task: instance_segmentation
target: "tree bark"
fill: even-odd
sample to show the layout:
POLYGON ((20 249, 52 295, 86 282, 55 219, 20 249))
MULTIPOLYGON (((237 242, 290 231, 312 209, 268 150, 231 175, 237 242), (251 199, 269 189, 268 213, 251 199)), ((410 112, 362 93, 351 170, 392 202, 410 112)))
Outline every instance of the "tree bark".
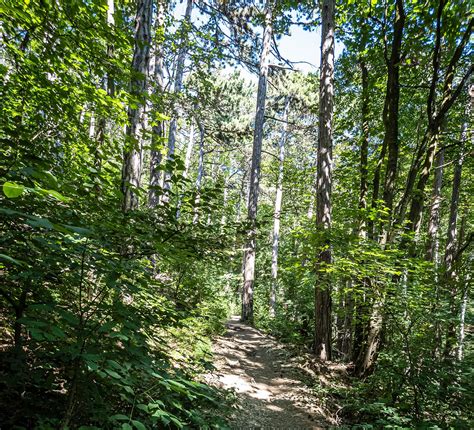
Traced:
MULTIPOLYGON (((161 176, 162 150, 163 140, 166 134, 165 125, 164 121, 159 121, 155 119, 152 128, 150 159, 150 175, 148 199, 148 204, 151 209, 158 205, 161 194, 161 190, 162 180, 161 176)), ((163 46, 166 4, 166 0, 158 0, 155 31, 155 56, 154 79, 154 90, 155 100, 159 97, 163 97, 164 85, 164 50, 163 46)), ((161 102, 155 101, 154 112, 160 114, 163 106, 161 102)))
POLYGON ((471 99, 466 112, 466 122, 463 123, 460 140, 461 144, 459 151, 459 157, 455 166, 452 188, 451 200, 444 259, 445 271, 445 283, 448 290, 449 296, 450 319, 448 321, 446 332, 446 340, 444 352, 444 357, 449 360, 454 354, 454 348, 456 341, 455 319, 458 311, 457 301, 458 297, 458 283, 456 279, 455 263, 457 251, 457 222, 461 183, 461 179, 464 156, 464 146, 467 139, 468 125, 467 121, 470 114, 470 106, 473 102, 474 96, 474 86, 471 86, 470 91, 471 99))
MULTIPOLYGON (((383 116, 384 128, 383 150, 387 149, 387 160, 384 184, 383 201, 389 215, 387 220, 382 225, 382 233, 380 239, 380 246, 385 247, 388 239, 391 221, 398 165, 399 147, 398 125, 399 115, 399 98, 400 94, 399 71, 401 60, 401 50, 405 20, 405 14, 403 0, 397 0, 393 27, 394 31, 392 40, 390 57, 386 59, 387 67, 387 83, 383 116)), ((361 376, 372 372, 376 361, 381 341, 383 322, 384 294, 380 293, 374 300, 364 339, 355 364, 355 373, 361 376)))
POLYGON ((200 193, 204 171, 204 150, 205 130, 203 124, 200 122, 198 122, 198 125, 200 133, 199 156, 198 157, 198 168, 196 182, 196 194, 194 212, 193 220, 193 224, 197 224, 199 220, 199 215, 200 193))
POLYGON ((283 125, 279 145, 279 167, 276 191, 274 210, 273 242, 272 247, 272 281, 270 293, 270 315, 274 317, 276 310, 276 302, 278 278, 278 257, 280 233, 280 220, 282 204, 284 167, 285 151, 285 144, 287 137, 288 119, 288 115, 290 104, 290 98, 288 95, 286 98, 283 116, 283 125))
MULTIPOLYGON (((102 151, 101 149, 104 145, 106 136, 107 120, 105 116, 101 115, 98 120, 96 135, 96 140, 97 144, 95 154, 95 167, 98 172, 100 172, 102 165, 102 151)), ((115 15, 115 9, 114 0, 107 0, 107 24, 111 30, 115 24, 114 13, 115 15)), ((113 77, 110 71, 106 74, 103 86, 108 96, 112 97, 115 91, 115 87, 113 77)), ((113 56, 114 48, 113 44, 109 43, 107 45, 107 57, 111 59, 113 56)), ((100 190, 96 187, 98 192, 100 190)))
POLYGON ((399 150, 399 136, 398 130, 400 87, 399 77, 400 73, 401 55, 401 50, 405 20, 405 14, 403 0, 397 0, 396 5, 393 40, 391 46, 391 55, 387 62, 387 80, 386 95, 383 114, 384 130, 384 144, 387 148, 387 160, 384 185, 383 198, 385 208, 388 210, 388 218, 382 231, 382 246, 386 243, 390 228, 398 166, 399 150))
POLYGON ((441 194, 444 164, 444 148, 438 154, 436 158, 435 176, 434 179, 432 195, 432 201, 430 209, 430 215, 428 227, 428 238, 426 252, 426 260, 432 262, 437 266, 439 262, 438 252, 439 250, 439 246, 438 233, 440 224, 441 194))
MULTIPOLYGON (((360 167, 359 208, 358 236, 363 242, 367 237, 367 229, 366 216, 368 184, 368 155, 369 133, 368 115, 369 111, 369 93, 368 71, 364 60, 360 59, 359 64, 361 72, 362 93, 361 112, 361 124, 360 167)), ((365 329, 370 310, 366 290, 369 283, 367 279, 363 279, 357 289, 364 293, 348 291, 346 301, 351 305, 346 311, 345 329, 353 330, 354 334, 351 340, 352 347, 348 347, 341 344, 342 351, 348 356, 351 354, 354 361, 360 353, 364 339, 365 329), (355 318, 352 317, 355 312, 355 318)), ((381 164, 379 162, 379 174, 381 164)))
POLYGON ((247 242, 244 254, 243 284, 242 295, 242 313, 241 317, 242 321, 253 322, 253 293, 255 278, 256 234, 256 223, 259 189, 261 157, 263 138, 263 130, 265 118, 265 106, 270 54, 270 48, 273 30, 272 25, 272 15, 271 0, 267 0, 265 7, 265 26, 263 34, 260 58, 259 76, 253 144, 252 162, 250 176, 248 207, 248 219, 249 225, 247 233, 247 242))
MULTIPOLYGON (((179 50, 176 65, 174 88, 174 93, 176 97, 182 90, 184 74, 184 69, 187 51, 188 48, 186 43, 187 35, 183 33, 181 41, 181 46, 179 50)), ((168 141, 167 161, 173 161, 175 152, 177 125, 178 115, 175 108, 174 113, 170 123, 168 141)), ((164 175, 163 194, 161 200, 164 203, 168 203, 170 198, 171 182, 170 183, 172 172, 166 171, 164 175)), ((183 31, 187 31, 191 21, 191 14, 194 0, 187 0, 187 4, 182 27, 183 31)))
POLYGON ((151 36, 152 8, 153 5, 152 0, 139 0, 137 7, 137 12, 135 20, 135 41, 132 65, 132 76, 130 84, 130 93, 136 104, 128 107, 128 123, 126 129, 126 139, 124 151, 124 157, 122 173, 122 189, 123 197, 122 208, 125 212, 131 210, 138 208, 139 202, 137 191, 140 185, 142 162, 142 148, 139 128, 143 111, 147 79, 147 73, 149 65, 151 36))
POLYGON ((316 265, 318 283, 315 287, 315 339, 314 346, 315 354, 323 361, 332 359, 332 340, 331 314, 332 308, 330 275, 326 272, 328 265, 332 264, 331 246, 329 236, 331 225, 331 216, 332 204, 331 200, 332 182, 332 151, 334 80, 334 41, 335 19, 335 0, 324 0, 322 5, 320 87, 319 135, 318 142, 317 169, 316 228, 323 238, 316 265))

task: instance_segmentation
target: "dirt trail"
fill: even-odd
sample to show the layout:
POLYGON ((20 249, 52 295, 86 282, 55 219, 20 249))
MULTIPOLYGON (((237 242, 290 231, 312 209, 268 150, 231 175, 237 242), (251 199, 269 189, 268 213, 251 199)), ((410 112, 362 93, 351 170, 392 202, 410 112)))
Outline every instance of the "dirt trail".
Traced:
POLYGON ((231 420, 231 429, 251 429, 255 428, 272 429, 323 429, 331 426, 321 414, 317 404, 317 400, 308 387, 302 382, 303 376, 299 369, 287 359, 289 355, 282 345, 253 328, 239 322, 239 317, 233 317, 227 324, 227 332, 217 339, 213 347, 215 371, 207 376, 208 382, 220 388, 233 389, 237 397, 237 409, 231 420))

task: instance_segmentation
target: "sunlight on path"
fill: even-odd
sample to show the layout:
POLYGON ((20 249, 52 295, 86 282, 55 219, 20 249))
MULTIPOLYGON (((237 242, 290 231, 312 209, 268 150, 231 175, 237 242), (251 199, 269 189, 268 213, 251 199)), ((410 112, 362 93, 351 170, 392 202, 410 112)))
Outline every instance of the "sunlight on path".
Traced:
POLYGON ((263 428, 270 429, 324 429, 329 425, 322 415, 316 399, 311 393, 309 389, 301 380, 302 376, 295 367, 288 365, 288 352, 274 340, 262 334, 257 330, 240 322, 238 316, 234 316, 227 324, 227 333, 217 339, 213 347, 215 372, 206 376, 208 382, 220 388, 233 390, 236 394, 238 408, 232 417, 231 426, 235 429, 263 428))

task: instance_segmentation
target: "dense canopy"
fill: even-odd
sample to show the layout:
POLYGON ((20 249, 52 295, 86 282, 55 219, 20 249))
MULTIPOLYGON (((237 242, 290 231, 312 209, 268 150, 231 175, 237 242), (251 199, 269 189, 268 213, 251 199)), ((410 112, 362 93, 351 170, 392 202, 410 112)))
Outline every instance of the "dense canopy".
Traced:
MULTIPOLYGON (((472 288, 474 210, 472 117, 474 106, 472 51, 472 12, 468 1, 450 0, 319 1, 261 0, 0 0, 0 82, 0 427, 7 429, 70 429, 243 428, 234 420, 240 394, 213 382, 213 341, 226 332, 226 320, 238 314, 242 325, 227 326, 250 337, 268 335, 285 345, 289 357, 306 357, 305 396, 334 428, 473 428, 473 325, 472 288), (308 51, 317 52, 318 64, 308 64, 308 57, 290 60, 282 41, 296 50, 303 31, 308 51)), ((291 428, 290 409, 280 408, 281 428, 291 428)), ((258 340, 260 356, 270 347, 258 340)))

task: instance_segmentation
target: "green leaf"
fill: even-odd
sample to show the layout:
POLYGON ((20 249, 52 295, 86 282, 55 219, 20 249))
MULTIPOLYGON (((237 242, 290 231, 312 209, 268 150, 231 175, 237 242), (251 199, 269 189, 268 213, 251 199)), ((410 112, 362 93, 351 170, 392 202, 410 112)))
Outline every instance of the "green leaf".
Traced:
POLYGON ((48 219, 44 218, 34 217, 34 219, 31 219, 27 221, 28 224, 34 227, 46 228, 51 230, 54 229, 54 226, 48 219))
POLYGON ((131 421, 133 425, 134 425, 136 429, 141 430, 146 430, 146 429, 145 425, 141 423, 142 422, 135 420, 133 420, 131 421))
POLYGON ((3 191, 7 198, 16 198, 20 196, 25 191, 25 187, 23 185, 11 182, 5 182, 3 185, 3 191))
POLYGON ((117 414, 110 417, 109 420, 116 421, 124 421, 122 420, 128 421, 129 419, 129 417, 123 414, 117 414))
POLYGON ((60 201, 65 202, 67 202, 71 199, 69 198, 64 196, 60 193, 57 191, 51 189, 35 188, 34 191, 36 191, 44 195, 48 195, 60 201))
POLYGON ((104 369, 106 373, 113 377, 113 378, 120 379, 122 378, 118 373, 110 369, 104 369))
POLYGON ((133 430, 133 427, 131 426, 127 423, 123 423, 122 426, 122 430, 133 430))
POLYGON ((23 261, 15 259, 9 256, 4 254, 0 254, 0 259, 4 260, 16 265, 25 265, 25 263, 23 261))

